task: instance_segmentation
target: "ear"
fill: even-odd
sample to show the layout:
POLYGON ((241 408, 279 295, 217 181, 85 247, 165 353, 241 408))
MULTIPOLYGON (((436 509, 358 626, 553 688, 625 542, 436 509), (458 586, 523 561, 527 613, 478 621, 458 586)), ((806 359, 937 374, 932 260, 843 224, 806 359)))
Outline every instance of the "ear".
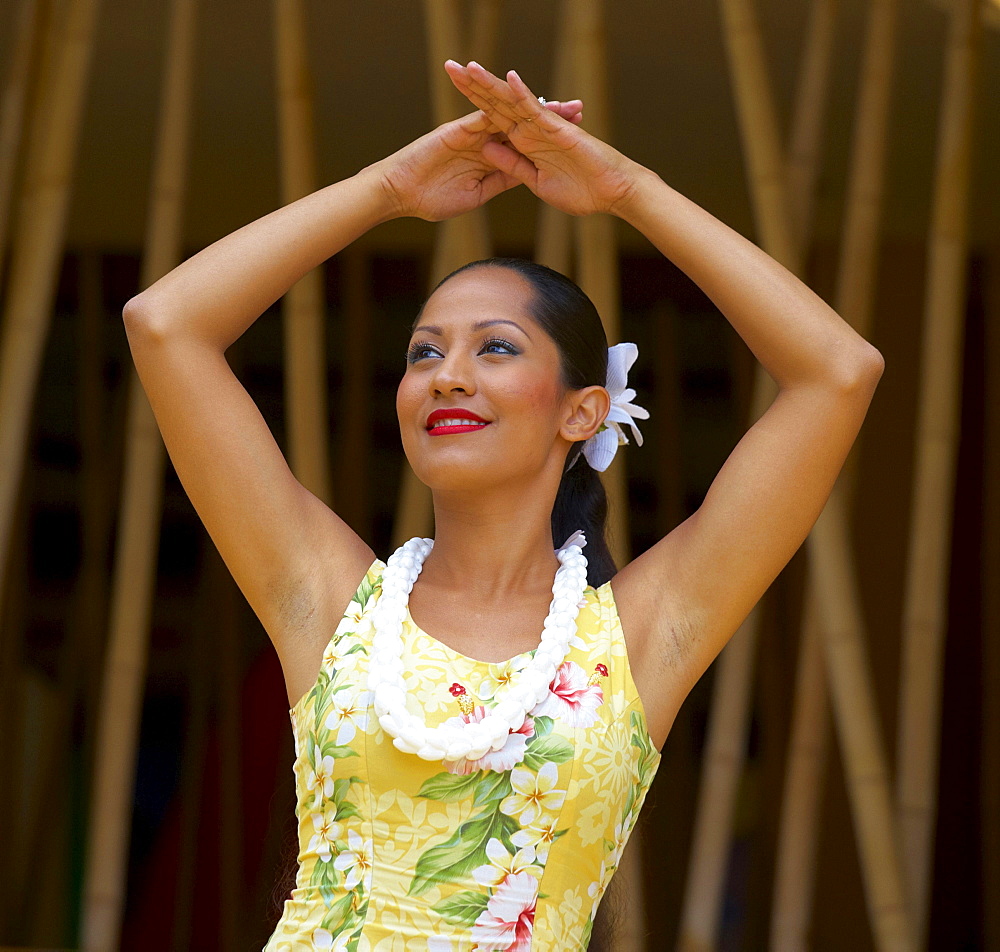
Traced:
POLYGON ((567 405, 566 416, 560 429, 560 435, 569 442, 578 442, 588 439, 596 433, 608 414, 611 406, 610 398, 607 389, 597 385, 570 391, 567 395, 567 405))

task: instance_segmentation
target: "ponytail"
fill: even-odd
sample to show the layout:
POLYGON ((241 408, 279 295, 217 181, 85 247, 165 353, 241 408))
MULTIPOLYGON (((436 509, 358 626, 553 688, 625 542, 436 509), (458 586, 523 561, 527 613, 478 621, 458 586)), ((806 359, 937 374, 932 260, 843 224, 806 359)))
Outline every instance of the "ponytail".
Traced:
MULTIPOLYGON (((588 584, 596 588, 608 581, 617 571, 605 538, 608 504, 607 494, 598 473, 583 459, 563 472, 552 511, 551 521, 554 544, 560 546, 576 529, 581 529, 588 539, 584 553, 587 559, 587 572, 588 584)), ((578 447, 570 449, 569 460, 581 454, 578 447)))

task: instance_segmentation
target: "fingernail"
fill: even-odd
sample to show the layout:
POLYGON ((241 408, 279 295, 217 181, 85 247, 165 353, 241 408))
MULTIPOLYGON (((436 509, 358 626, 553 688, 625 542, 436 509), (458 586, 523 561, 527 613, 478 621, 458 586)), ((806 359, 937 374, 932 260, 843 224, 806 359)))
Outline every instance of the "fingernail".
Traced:
POLYGON ((474 61, 470 61, 468 66, 475 66, 481 68, 482 68, 478 62, 474 61))

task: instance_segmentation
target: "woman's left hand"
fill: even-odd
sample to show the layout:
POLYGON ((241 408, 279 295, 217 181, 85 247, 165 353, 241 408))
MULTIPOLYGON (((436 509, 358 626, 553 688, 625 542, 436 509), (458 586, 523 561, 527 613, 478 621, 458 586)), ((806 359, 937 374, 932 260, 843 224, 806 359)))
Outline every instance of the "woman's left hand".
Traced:
POLYGON ((472 103, 480 108, 492 125, 503 133, 507 141, 498 141, 495 136, 482 145, 482 156, 503 173, 523 183, 543 201, 571 215, 585 215, 597 212, 616 213, 633 191, 635 179, 642 167, 610 146, 544 106, 514 71, 508 71, 506 83, 474 61, 464 67, 449 59, 444 66, 454 84, 472 103))

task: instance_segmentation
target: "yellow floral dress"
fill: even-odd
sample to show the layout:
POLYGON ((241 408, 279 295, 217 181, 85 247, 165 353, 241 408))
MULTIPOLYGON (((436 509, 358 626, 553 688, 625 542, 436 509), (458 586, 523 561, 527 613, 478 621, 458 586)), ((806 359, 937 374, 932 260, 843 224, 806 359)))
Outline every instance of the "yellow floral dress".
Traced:
MULTIPOLYGON (((264 952, 306 952, 317 949, 357 952, 561 952, 586 949, 596 911, 634 825, 661 758, 648 733, 642 706, 629 669, 624 640, 610 584, 586 588, 574 640, 544 699, 530 711, 504 747, 476 761, 429 762, 398 750, 380 727, 367 689, 367 660, 372 642, 371 611, 378 599, 384 562, 375 560, 327 647, 316 684, 290 711, 295 741, 299 864, 295 886, 264 952)), ((481 720, 499 688, 530 661, 533 650, 494 665, 455 652, 420 629, 407 613, 403 634, 406 677, 411 707, 433 727, 448 719, 481 720)))

